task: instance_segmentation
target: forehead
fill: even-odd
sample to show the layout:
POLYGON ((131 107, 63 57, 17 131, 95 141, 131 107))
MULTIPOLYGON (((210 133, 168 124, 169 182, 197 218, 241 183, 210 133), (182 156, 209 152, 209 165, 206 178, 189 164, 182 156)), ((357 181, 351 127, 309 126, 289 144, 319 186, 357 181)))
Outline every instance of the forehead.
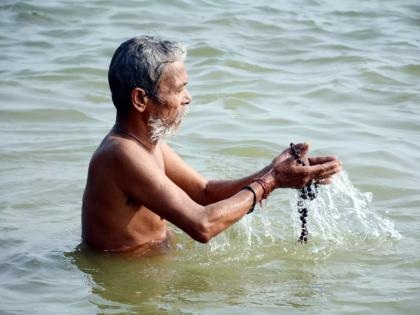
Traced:
POLYGON ((160 82, 160 87, 162 88, 166 87, 170 88, 174 88, 180 85, 183 85, 188 82, 188 76, 187 71, 186 71, 184 62, 180 61, 176 61, 176 62, 168 64, 166 66, 162 74, 160 82))

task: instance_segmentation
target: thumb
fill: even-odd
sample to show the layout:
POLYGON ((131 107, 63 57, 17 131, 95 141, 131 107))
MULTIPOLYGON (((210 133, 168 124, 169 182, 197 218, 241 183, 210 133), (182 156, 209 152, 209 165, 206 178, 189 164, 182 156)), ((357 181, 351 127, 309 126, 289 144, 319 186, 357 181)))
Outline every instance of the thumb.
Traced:
POLYGON ((308 154, 309 148, 309 143, 305 142, 302 145, 302 149, 301 147, 300 151, 303 157, 304 156, 307 154, 308 154))
POLYGON ((306 142, 302 143, 304 144, 301 143, 296 145, 297 148, 300 152, 300 156, 303 157, 308 153, 309 149, 309 144, 306 142))

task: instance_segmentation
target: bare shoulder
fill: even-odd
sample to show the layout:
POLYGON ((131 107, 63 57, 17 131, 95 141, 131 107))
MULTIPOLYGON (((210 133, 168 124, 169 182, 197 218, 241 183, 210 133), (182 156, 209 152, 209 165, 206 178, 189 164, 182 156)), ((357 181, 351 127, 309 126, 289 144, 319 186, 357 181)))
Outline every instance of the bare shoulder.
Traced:
POLYGON ((136 164, 140 165, 143 164, 148 164, 152 159, 152 155, 143 148, 140 145, 133 141, 112 135, 108 135, 103 141, 94 154, 92 158, 92 163, 106 163, 110 166, 120 167, 126 165, 126 166, 130 164, 130 162, 136 161, 136 164))
POLYGON ((160 149, 164 158, 166 159, 169 158, 169 159, 174 158, 174 155, 178 155, 175 152, 166 142, 162 141, 160 143, 160 149))
POLYGON ((133 181, 141 181, 146 178, 151 177, 155 178, 161 175, 162 173, 156 160, 152 154, 133 141, 116 136, 108 135, 102 142, 93 155, 90 162, 89 169, 89 176, 109 180, 121 188, 125 188, 130 185, 133 181))

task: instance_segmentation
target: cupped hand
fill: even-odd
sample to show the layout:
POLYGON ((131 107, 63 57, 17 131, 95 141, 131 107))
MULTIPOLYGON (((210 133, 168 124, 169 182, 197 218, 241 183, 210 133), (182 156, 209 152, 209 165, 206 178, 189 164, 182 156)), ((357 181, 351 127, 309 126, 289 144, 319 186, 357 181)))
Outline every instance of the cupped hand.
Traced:
POLYGON ((274 178, 275 186, 279 188, 301 188, 306 186, 313 181, 316 181, 322 184, 329 184, 333 175, 341 171, 342 163, 333 156, 317 157, 308 157, 306 156, 309 150, 309 145, 306 143, 294 145, 295 147, 300 153, 301 160, 305 163, 305 166, 298 164, 290 148, 285 150, 277 157, 273 161, 271 165, 272 169, 272 175, 274 178))
MULTIPOLYGON (((293 158, 293 156, 291 148, 287 148, 289 149, 286 149, 278 156, 273 160, 271 166, 274 167, 279 163, 280 163, 291 157, 293 158)), ((299 151, 302 158, 303 159, 304 159, 309 149, 309 145, 306 143, 295 144, 295 148, 299 151)))

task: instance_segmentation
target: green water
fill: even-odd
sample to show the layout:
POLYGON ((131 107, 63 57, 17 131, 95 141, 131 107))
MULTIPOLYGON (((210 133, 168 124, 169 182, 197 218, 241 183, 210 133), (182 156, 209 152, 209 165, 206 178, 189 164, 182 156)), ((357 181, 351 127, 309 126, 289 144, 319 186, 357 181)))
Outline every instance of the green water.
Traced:
POLYGON ((418 1, 223 1, 193 0, 123 1, 23 1, 1 0, 0 5, 0 277, 0 314, 384 314, 417 314, 420 304, 420 107, 420 5, 418 1), (266 165, 291 142, 310 141, 313 154, 336 154, 344 163, 346 172, 325 191, 309 217, 311 237, 309 244, 300 247, 296 242, 299 233, 293 192, 285 190, 273 192, 267 204, 206 245, 196 243, 177 229, 175 243, 161 256, 145 258, 109 256, 80 248, 80 208, 89 157, 113 123, 115 113, 107 86, 107 68, 113 52, 122 41, 137 34, 152 34, 184 42, 189 48, 187 64, 193 101, 180 133, 170 140, 171 145, 193 167, 209 178, 231 178, 250 173, 266 165))

